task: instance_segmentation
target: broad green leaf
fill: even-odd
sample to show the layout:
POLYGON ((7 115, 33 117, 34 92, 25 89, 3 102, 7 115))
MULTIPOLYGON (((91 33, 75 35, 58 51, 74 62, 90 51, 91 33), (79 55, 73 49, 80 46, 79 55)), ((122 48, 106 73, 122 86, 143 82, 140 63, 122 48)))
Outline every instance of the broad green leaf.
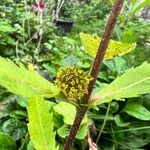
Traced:
POLYGON ((65 123, 71 125, 73 124, 74 119, 76 115, 76 107, 70 104, 71 103, 64 102, 60 102, 60 103, 54 106, 53 109, 59 114, 63 116, 64 122, 65 123))
POLYGON ((135 68, 131 68, 125 72, 122 76, 118 77, 110 84, 104 88, 99 92, 92 97, 91 100, 91 101, 95 101, 96 104, 100 104, 112 101, 114 99, 119 100, 123 98, 125 98, 136 97, 141 94, 145 94, 150 92, 150 64, 149 64, 146 62, 141 65, 135 68))
POLYGON ((1 129, 3 132, 7 133, 16 141, 24 137, 25 137, 25 136, 27 133, 27 128, 25 123, 24 122, 17 120, 19 119, 12 118, 10 119, 9 119, 3 123, 3 125, 1 129))
MULTIPOLYGON (((105 56, 105 59, 111 59, 115 57, 116 56, 120 56, 125 54, 135 49, 136 45, 135 43, 131 44, 127 43, 122 43, 118 41, 110 40, 105 56)), ((85 49, 85 52, 89 54, 91 57, 95 58, 97 52, 101 39, 102 38, 100 38, 95 34, 92 35, 81 33, 80 34, 81 41, 85 49)))
POLYGON ((20 96, 29 98, 35 96, 52 97, 58 94, 59 91, 57 87, 53 84, 48 81, 41 76, 34 70, 27 70, 22 64, 19 66, 15 65, 11 60, 0 57, 0 85, 3 86, 9 90, 11 92, 20 95, 20 96))
POLYGON ((3 33, 3 32, 6 33, 11 33, 15 32, 15 30, 7 20, 6 21, 2 20, 1 22, 0 20, 0 32, 3 33))
POLYGON ((124 122, 121 117, 120 115, 116 115, 114 119, 115 119, 115 121, 116 125, 120 127, 124 127, 129 126, 130 122, 124 122))
POLYGON ((88 132, 88 125, 89 124, 85 123, 81 125, 77 133, 76 138, 82 140, 80 139, 85 139, 86 136, 88 132))
POLYGON ((31 140, 34 146, 37 150, 47 150, 51 149, 54 150, 58 150, 58 146, 56 149, 55 134, 53 131, 54 124, 53 121, 53 115, 49 113, 49 107, 46 102, 42 97, 36 97, 31 99, 29 103, 29 107, 27 109, 29 118, 29 122, 28 127, 31 140))
POLYGON ((15 143, 11 137, 11 136, 8 135, 8 134, 1 132, 0 133, 0 150, 18 150, 16 148, 16 144, 15 143))
POLYGON ((17 119, 23 119, 27 117, 27 115, 26 111, 20 110, 15 110, 10 113, 10 117, 17 119))
POLYGON ((123 34, 122 41, 124 43, 131 43, 135 42, 137 37, 133 31, 131 29, 127 28, 124 32, 123 34))
POLYGON ((124 111, 130 115, 135 117, 141 120, 150 120, 150 111, 149 111, 144 107, 141 105, 137 103, 128 103, 123 110, 124 111))
POLYGON ((67 124, 64 124, 64 125, 60 127, 57 131, 57 133, 60 137, 65 138, 69 135, 69 128, 67 124))
POLYGON ((16 100, 19 105, 23 107, 27 107, 28 105, 28 99, 26 98, 21 97, 17 97, 17 99, 16 100))
MULTIPOLYGON (((85 139, 86 136, 88 132, 88 125, 89 124, 85 123, 81 125, 77 133, 76 138, 77 139, 81 139, 79 140, 84 139, 85 139)), ((68 125, 65 124, 57 130, 58 135, 63 138, 66 138, 69 134, 70 129, 68 125)))
POLYGON ((145 129, 143 128, 148 126, 144 125, 146 126, 142 127, 142 122, 135 122, 137 123, 133 123, 135 124, 130 126, 126 129, 130 131, 126 132, 125 133, 122 129, 120 132, 116 132, 115 136, 116 135, 119 133, 124 133, 124 138, 122 139, 123 140, 118 142, 121 144, 117 144, 120 146, 117 148, 121 150, 124 149, 139 150, 143 150, 138 148, 144 147, 143 146, 148 144, 150 141, 150 130, 149 126, 146 130, 146 127, 145 129))
POLYGON ((30 140, 27 146, 27 150, 35 150, 35 148, 33 146, 32 142, 30 140))
MULTIPOLYGON (((76 114, 76 107, 73 105, 69 103, 65 102, 60 102, 60 103, 56 105, 53 107, 54 111, 63 116, 64 123, 70 125, 72 125, 74 121, 76 114)), ((82 122, 83 123, 85 123, 87 120, 85 117, 82 122)))

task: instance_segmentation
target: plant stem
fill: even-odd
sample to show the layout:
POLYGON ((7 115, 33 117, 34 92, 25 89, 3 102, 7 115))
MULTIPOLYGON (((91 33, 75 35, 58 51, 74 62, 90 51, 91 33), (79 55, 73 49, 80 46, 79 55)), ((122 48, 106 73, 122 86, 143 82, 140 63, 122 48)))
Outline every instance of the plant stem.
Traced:
MULTIPOLYGON (((111 35, 114 29, 115 23, 116 25, 117 18, 121 10, 124 0, 116 0, 115 3, 115 4, 111 12, 108 22, 106 26, 105 31, 102 37, 102 39, 99 46, 96 57, 95 58, 93 66, 90 74, 93 79, 90 83, 89 86, 88 90, 88 94, 84 97, 84 104, 88 104, 89 103, 89 99, 93 90, 93 88, 96 82, 98 74, 100 70, 101 65, 106 51, 109 41, 111 37, 111 35)), ((65 144, 64 149, 65 150, 70 150, 74 142, 76 134, 85 115, 88 109, 88 107, 83 107, 79 110, 77 110, 77 113, 73 124, 68 137, 65 144)))
POLYGON ((109 115, 110 105, 112 103, 109 103, 107 109, 104 121, 103 122, 102 126, 96 140, 96 144, 97 144, 99 140, 105 126, 107 121, 108 113, 109 115))
POLYGON ((87 107, 83 107, 82 109, 77 109, 77 113, 73 124, 68 137, 64 147, 64 150, 70 150, 75 139, 76 134, 84 117, 86 113, 87 109, 87 107))
POLYGON ((40 35, 39 40, 37 46, 34 52, 36 56, 36 59, 40 60, 39 59, 40 48, 43 36, 43 11, 42 11, 40 12, 39 13, 39 20, 40 18, 39 23, 39 28, 40 26, 39 33, 39 37, 40 35))
POLYGON ((16 49, 15 47, 16 56, 17 64, 19 60, 18 50, 19 40, 17 40, 16 43, 16 49))
POLYGON ((107 133, 112 133, 123 132, 127 132, 132 131, 141 130, 150 129, 150 126, 146 126, 142 127, 132 128, 129 129, 119 130, 111 132, 104 132, 107 133))
MULTIPOLYGON (((93 77, 93 80, 90 82, 89 87, 88 94, 87 98, 89 98, 92 92, 93 88, 94 84, 95 85, 97 79, 98 73, 99 75, 101 65, 105 54, 106 52, 107 47, 113 31, 118 17, 122 7, 124 0, 116 0, 115 3, 115 5, 111 12, 109 19, 106 26, 105 31, 102 37, 102 39, 99 46, 96 57, 95 58, 95 59, 92 70, 91 71, 91 77, 93 77)), ((88 103, 88 101, 90 99, 86 99, 88 103)))

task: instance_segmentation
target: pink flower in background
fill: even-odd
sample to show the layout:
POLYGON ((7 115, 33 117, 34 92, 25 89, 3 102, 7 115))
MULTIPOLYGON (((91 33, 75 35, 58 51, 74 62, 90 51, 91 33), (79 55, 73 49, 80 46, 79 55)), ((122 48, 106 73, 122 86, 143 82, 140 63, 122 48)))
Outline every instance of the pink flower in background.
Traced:
POLYGON ((34 11, 36 14, 43 11, 44 7, 45 7, 45 3, 42 1, 39 2, 34 5, 34 11))
POLYGON ((40 9, 44 9, 45 5, 46 4, 42 1, 41 0, 38 4, 38 6, 40 9))

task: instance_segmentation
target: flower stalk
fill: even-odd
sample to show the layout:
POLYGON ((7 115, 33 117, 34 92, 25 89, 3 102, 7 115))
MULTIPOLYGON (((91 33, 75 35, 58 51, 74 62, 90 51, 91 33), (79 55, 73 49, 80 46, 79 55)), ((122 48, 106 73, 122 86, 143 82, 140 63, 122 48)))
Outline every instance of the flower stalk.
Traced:
MULTIPOLYGON (((93 88, 96 82, 98 74, 99 74, 103 59, 106 52, 107 47, 113 31, 122 7, 123 5, 124 0, 116 0, 113 8, 110 15, 106 26, 105 31, 102 37, 102 39, 99 46, 96 57, 95 58, 92 69, 90 75, 90 76, 94 79, 90 81, 88 89, 88 94, 85 95, 84 100, 84 104, 88 105, 89 104, 89 100, 93 90, 93 88)), ((83 106, 80 108, 78 108, 76 116, 73 124, 68 137, 65 144, 64 149, 65 150, 70 150, 74 142, 76 134, 85 115, 88 109, 88 106, 83 106)))

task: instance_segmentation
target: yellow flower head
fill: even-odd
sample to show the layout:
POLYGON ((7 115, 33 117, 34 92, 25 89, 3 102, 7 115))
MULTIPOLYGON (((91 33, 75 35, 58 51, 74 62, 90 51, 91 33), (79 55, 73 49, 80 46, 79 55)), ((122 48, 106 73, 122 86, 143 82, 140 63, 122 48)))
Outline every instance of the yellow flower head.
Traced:
POLYGON ((92 78, 88 77, 83 71, 79 69, 75 66, 72 66, 68 67, 64 67, 58 72, 57 77, 55 82, 57 85, 68 99, 70 100, 74 100, 79 99, 83 96, 88 93, 88 88, 89 82, 90 82, 92 78))

